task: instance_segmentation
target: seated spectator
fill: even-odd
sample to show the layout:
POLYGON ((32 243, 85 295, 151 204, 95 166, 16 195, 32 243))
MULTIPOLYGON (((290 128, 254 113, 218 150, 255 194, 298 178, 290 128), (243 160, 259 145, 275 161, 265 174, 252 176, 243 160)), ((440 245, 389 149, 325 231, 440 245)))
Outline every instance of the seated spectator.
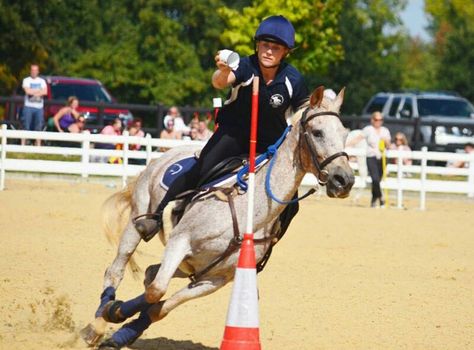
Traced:
MULTIPOLYGON (((453 161, 455 162, 448 163, 448 167, 457 168, 465 168, 469 167, 469 162, 467 161, 453 161)), ((468 143, 464 145, 464 153, 469 154, 470 154, 474 153, 474 144, 472 143, 468 143)))
MULTIPOLYGON (((175 127, 174 119, 169 119, 166 124, 166 128, 162 130, 160 134, 160 138, 165 139, 183 139, 182 133, 178 131, 176 131, 174 127, 175 127)), ((161 150, 159 151, 163 152, 167 151, 169 148, 162 147, 158 149, 161 150)))
MULTIPOLYGON (((111 125, 108 125, 103 128, 100 134, 104 135, 119 136, 122 134, 122 122, 120 118, 115 118, 111 125)), ((99 148, 112 149, 122 150, 122 144, 106 143, 101 143, 99 148)), ((108 159, 104 159, 109 163, 116 164, 121 164, 123 160, 119 157, 110 157, 108 159)))
POLYGON ((190 134, 189 136, 191 140, 198 140, 198 129, 196 127, 192 127, 194 128, 191 128, 190 134))
POLYGON ((160 134, 160 138, 167 139, 182 139, 182 134, 181 132, 176 130, 175 125, 174 119, 169 119, 167 122, 165 129, 162 130, 160 134))
MULTIPOLYGON (((100 133, 102 135, 107 135, 118 136, 122 134, 122 123, 121 119, 117 118, 112 122, 112 124, 105 126, 100 133)), ((98 143, 97 145, 96 143, 96 148, 107 149, 116 149, 118 145, 111 143, 98 143)))
MULTIPOLYGON (((390 149, 394 150, 407 151, 411 151, 411 148, 409 147, 407 139, 405 134, 401 132, 397 132, 394 139, 394 143, 391 144, 390 149)), ((412 159, 408 158, 403 158, 402 160, 402 164, 405 165, 412 165, 412 159)), ((393 157, 393 163, 397 163, 397 159, 393 157)))
MULTIPOLYGON (((130 136, 142 137, 146 136, 145 135, 144 131, 140 128, 142 128, 142 123, 141 119, 137 118, 129 125, 128 130, 130 136)), ((128 162, 129 164, 142 165, 146 165, 146 159, 138 158, 129 158, 128 162)), ((139 144, 129 144, 129 149, 133 151, 139 151, 143 147, 139 144)))
POLYGON ((207 124, 205 121, 200 121, 198 125, 198 129, 197 137, 196 139, 200 141, 208 141, 212 135, 213 133, 208 129, 207 124))
POLYGON ((164 117, 164 127, 166 128, 169 120, 173 120, 174 122, 174 130, 178 132, 182 135, 188 135, 190 131, 190 127, 186 126, 182 117, 180 114, 179 110, 176 106, 172 106, 169 110, 168 114, 164 117))
MULTIPOLYGON (((142 120, 139 118, 135 118, 130 124, 128 128, 129 134, 131 136, 144 137, 145 135, 144 131, 142 129, 142 120)), ((135 145, 130 145, 130 150, 135 150, 137 151, 141 149, 141 145, 137 144, 135 145)))
POLYGON ((60 132, 78 133, 82 131, 84 126, 84 117, 78 112, 79 102, 78 98, 74 96, 70 96, 67 101, 67 105, 59 110, 53 117, 53 122, 57 131, 60 132))

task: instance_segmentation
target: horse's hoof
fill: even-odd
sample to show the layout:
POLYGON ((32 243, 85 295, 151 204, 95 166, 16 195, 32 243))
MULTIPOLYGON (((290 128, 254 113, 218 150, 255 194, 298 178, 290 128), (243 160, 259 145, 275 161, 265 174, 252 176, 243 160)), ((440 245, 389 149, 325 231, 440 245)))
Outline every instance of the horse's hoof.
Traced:
POLYGON ((96 329, 92 323, 90 323, 80 331, 80 335, 82 339, 86 342, 88 346, 92 347, 96 346, 103 337, 104 336, 103 332, 102 334, 98 333, 96 329))
POLYGON ((115 350, 120 349, 123 347, 119 345, 116 342, 111 339, 107 339, 99 345, 98 350, 115 350))
POLYGON ((116 301, 110 301, 106 304, 102 313, 102 317, 103 317, 105 321, 112 323, 121 323, 125 321, 126 319, 127 318, 120 314, 120 307, 123 303, 124 302, 118 300, 116 301))

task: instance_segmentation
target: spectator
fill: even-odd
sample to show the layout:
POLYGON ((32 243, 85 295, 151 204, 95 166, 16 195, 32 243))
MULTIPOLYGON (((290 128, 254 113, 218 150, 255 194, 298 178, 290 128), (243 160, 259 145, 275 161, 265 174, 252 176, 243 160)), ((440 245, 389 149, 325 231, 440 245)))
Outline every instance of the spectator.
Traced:
POLYGON ((390 146, 390 141, 391 139, 389 130, 386 127, 382 126, 383 122, 383 115, 377 111, 371 115, 371 125, 367 126, 363 129, 361 134, 356 137, 345 146, 350 147, 356 144, 365 138, 367 142, 367 156, 366 161, 369 175, 372 180, 372 192, 371 207, 376 207, 379 200, 380 207, 385 207, 385 201, 381 193, 380 182, 383 174, 382 159, 382 151, 390 146))
POLYGON ((186 126, 183 119, 180 114, 179 110, 176 106, 172 106, 169 110, 168 114, 164 118, 164 124, 165 128, 167 127, 167 123, 171 118, 174 122, 174 130, 178 132, 182 135, 188 135, 190 131, 190 127, 186 126))
MULTIPOLYGON (((397 132, 395 135, 394 139, 394 143, 391 145, 390 149, 394 150, 407 151, 411 151, 411 149, 408 144, 407 138, 405 134, 401 132, 397 132)), ((408 158, 403 158, 402 160, 402 164, 405 165, 412 165, 412 159, 408 158)), ((394 163, 396 163, 398 159, 394 158, 394 163)))
MULTIPOLYGON (((131 122, 128 128, 129 135, 132 136, 140 137, 144 137, 145 135, 144 131, 142 129, 142 121, 140 118, 136 118, 133 122, 131 122)), ((146 165, 146 159, 138 158, 129 158, 128 162, 130 163, 128 164, 142 165, 146 165)), ((133 151, 140 151, 142 145, 138 144, 129 144, 129 149, 133 151)))
MULTIPOLYGON (((41 131, 44 126, 44 113, 43 109, 44 105, 44 100, 43 96, 47 95, 47 85, 45 80, 39 76, 39 66, 33 63, 30 67, 30 76, 23 79, 22 86, 25 93, 24 104, 22 115, 22 123, 23 129, 31 131, 41 131)), ((41 146, 41 140, 36 140, 35 143, 37 146, 41 146)), ((23 146, 26 142, 22 138, 21 143, 23 146)))
MULTIPOLYGON (((469 166, 469 161, 454 161, 456 162, 448 163, 448 167, 457 168, 464 168, 469 166)), ((469 154, 470 154, 474 153, 474 144, 469 142, 470 143, 465 144, 464 147, 464 153, 469 154)))
POLYGON ((200 141, 208 141, 212 135, 213 133, 208 129, 207 124, 205 121, 200 121, 198 124, 198 126, 197 131, 198 129, 197 137, 196 139, 200 141))
POLYGON ((176 130, 175 125, 174 119, 168 119, 165 129, 162 130, 160 134, 160 138, 165 139, 182 139, 182 134, 181 132, 176 130))
POLYGON ((81 132, 84 126, 84 117, 78 112, 79 102, 78 98, 74 96, 70 96, 67 101, 67 105, 59 110, 53 117, 53 121, 57 131, 62 132, 78 133, 81 132))
POLYGON ((194 128, 191 128, 190 135, 190 139, 193 140, 198 140, 198 129, 196 127, 192 127, 194 128))
MULTIPOLYGON (((100 133, 101 135, 105 135, 118 136, 122 134, 122 122, 120 118, 115 118, 111 125, 105 126, 100 133)), ((122 144, 106 143, 97 143, 94 148, 101 149, 107 149, 111 150, 116 149, 122 149, 122 144)), ((120 158, 114 157, 109 157, 111 158, 99 156, 92 161, 115 163, 122 161, 120 158)))
MULTIPOLYGON (((128 128, 129 134, 131 136, 144 137, 145 135, 144 131, 142 129, 142 120, 139 118, 135 118, 130 124, 128 128)), ((130 145, 130 150, 134 150, 138 151, 141 149, 141 145, 137 144, 135 145, 130 145)))

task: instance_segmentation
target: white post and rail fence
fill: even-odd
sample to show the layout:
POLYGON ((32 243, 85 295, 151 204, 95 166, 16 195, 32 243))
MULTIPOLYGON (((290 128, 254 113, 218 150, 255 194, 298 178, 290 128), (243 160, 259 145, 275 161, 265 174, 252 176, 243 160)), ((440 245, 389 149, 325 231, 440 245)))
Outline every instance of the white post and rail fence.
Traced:
MULTIPOLYGON (((80 134, 10 130, 4 124, 0 129, 0 190, 4 190, 7 172, 23 172, 61 174, 73 174, 86 178, 90 176, 106 176, 121 177, 124 186, 128 178, 136 176, 144 169, 144 165, 129 164, 130 159, 141 159, 144 164, 148 164, 151 160, 162 155, 160 150, 187 144, 203 144, 203 142, 184 140, 170 140, 153 138, 149 135, 142 137, 129 136, 126 131, 123 136, 109 136, 85 132, 80 134), (71 159, 61 160, 21 159, 9 157, 10 153, 59 155, 71 159), (19 139, 42 140, 48 143, 66 143, 77 147, 59 146, 22 146, 17 144, 19 139), (123 144, 122 150, 93 148, 97 143, 123 144), (142 145, 140 151, 129 150, 128 145, 142 145), (111 158, 121 159, 118 164, 111 164, 106 161, 111 158)), ((382 187, 395 191, 397 207, 403 207, 403 191, 419 192, 421 209, 426 209, 426 192, 463 194, 469 197, 474 198, 474 154, 438 152, 429 152, 425 148, 420 151, 387 151, 389 177, 382 183, 382 187), (468 163, 468 167, 456 168, 429 165, 434 162, 456 162, 461 161, 468 163), (412 159, 416 165, 402 165, 405 158, 412 159), (437 179, 430 179, 434 174, 437 179)), ((303 181, 302 186, 317 186, 317 181, 313 175, 307 174, 303 181)), ((364 150, 350 148, 346 150, 350 156, 362 157, 366 154, 364 150)), ((355 187, 366 187, 368 179, 357 175, 355 187)), ((357 170, 359 166, 357 162, 351 162, 351 166, 357 170)))

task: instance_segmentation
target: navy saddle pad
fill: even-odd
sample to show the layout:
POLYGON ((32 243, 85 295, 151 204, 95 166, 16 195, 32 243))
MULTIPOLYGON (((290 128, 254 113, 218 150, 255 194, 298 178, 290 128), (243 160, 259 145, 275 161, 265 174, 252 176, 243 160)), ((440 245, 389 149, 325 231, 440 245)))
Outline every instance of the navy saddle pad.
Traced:
MULTIPOLYGON (((166 191, 177 178, 189 170, 197 161, 197 160, 194 156, 182 159, 174 163, 167 168, 160 182, 160 184, 166 191)), ((222 182, 236 175, 234 172, 229 172, 225 174, 207 174, 205 178, 200 180, 198 187, 202 190, 206 189, 222 182), (206 183, 202 183, 203 179, 206 183), (211 175, 218 175, 216 177, 211 175)))

